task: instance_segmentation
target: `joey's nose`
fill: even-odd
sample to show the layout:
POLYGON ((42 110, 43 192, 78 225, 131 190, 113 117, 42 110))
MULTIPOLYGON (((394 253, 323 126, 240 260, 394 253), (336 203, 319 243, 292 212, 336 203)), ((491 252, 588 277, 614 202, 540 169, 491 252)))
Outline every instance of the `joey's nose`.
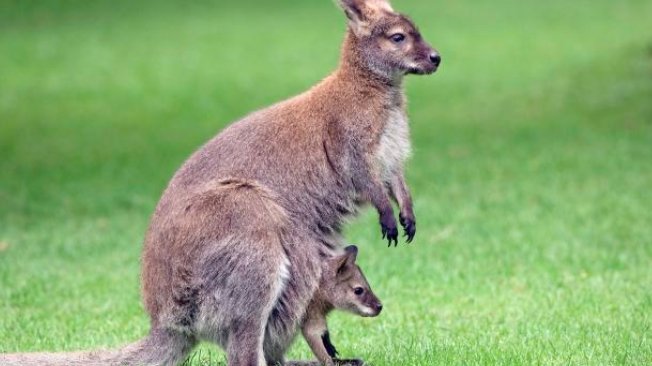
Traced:
POLYGON ((383 307, 384 306, 380 303, 377 303, 375 306, 377 312, 380 313, 382 311, 383 307))
POLYGON ((429 57, 431 62, 437 67, 439 66, 441 62, 441 58, 439 54, 435 52, 432 52, 429 57))

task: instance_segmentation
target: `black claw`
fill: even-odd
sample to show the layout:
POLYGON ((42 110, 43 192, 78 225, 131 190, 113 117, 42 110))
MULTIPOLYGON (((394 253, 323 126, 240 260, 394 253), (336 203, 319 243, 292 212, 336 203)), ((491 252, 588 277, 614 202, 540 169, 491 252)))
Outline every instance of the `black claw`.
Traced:
POLYGON ((411 243, 414 238, 416 232, 416 228, 414 223, 410 224, 412 225, 407 226, 405 230, 405 234, 407 237, 407 243, 411 243))
MULTIPOLYGON (((394 227, 395 228, 385 228, 384 231, 386 233, 386 237, 388 241, 388 247, 392 245, 392 242, 394 242, 394 246, 396 246, 398 241, 398 229, 394 227)), ((385 239, 385 236, 382 238, 385 239)))
POLYGON ((388 246, 391 246, 393 240, 396 244, 398 237, 398 230, 396 226, 396 222, 394 220, 393 216, 389 215, 381 217, 381 227, 382 239, 388 241, 388 246))
POLYGON ((407 238, 405 243, 411 243, 413 240, 415 236, 416 230, 416 222, 412 219, 407 219, 405 218, 401 215, 399 218, 401 224, 404 230, 404 234, 403 236, 407 238))

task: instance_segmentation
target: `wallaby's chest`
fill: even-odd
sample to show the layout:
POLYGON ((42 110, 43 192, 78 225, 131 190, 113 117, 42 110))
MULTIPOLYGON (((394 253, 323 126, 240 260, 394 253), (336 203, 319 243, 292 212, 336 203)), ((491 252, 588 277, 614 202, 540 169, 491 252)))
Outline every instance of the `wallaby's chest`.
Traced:
POLYGON ((383 181, 389 182, 392 176, 400 170, 411 153, 411 147, 409 137, 409 129, 408 120, 406 115, 402 108, 397 108, 388 112, 386 122, 380 136, 379 143, 376 150, 376 158, 380 174, 383 181))

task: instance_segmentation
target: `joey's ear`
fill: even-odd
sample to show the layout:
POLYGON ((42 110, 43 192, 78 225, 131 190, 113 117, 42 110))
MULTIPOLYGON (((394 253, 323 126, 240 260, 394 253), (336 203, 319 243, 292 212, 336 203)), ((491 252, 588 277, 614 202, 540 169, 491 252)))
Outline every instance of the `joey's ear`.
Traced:
POLYGON ((349 264, 354 264, 357 258, 358 250, 357 246, 353 245, 351 245, 344 248, 349 264))
POLYGON ((379 17, 379 14, 383 11, 393 11, 388 1, 384 0, 336 0, 337 2, 343 10, 349 21, 349 25, 354 32, 359 35, 369 32, 369 29, 372 22, 379 17))
POLYGON ((352 268, 355 263, 357 257, 358 249, 356 246, 352 245, 345 248, 345 253, 338 257, 336 263, 337 273, 340 274, 345 272, 349 269, 352 268))

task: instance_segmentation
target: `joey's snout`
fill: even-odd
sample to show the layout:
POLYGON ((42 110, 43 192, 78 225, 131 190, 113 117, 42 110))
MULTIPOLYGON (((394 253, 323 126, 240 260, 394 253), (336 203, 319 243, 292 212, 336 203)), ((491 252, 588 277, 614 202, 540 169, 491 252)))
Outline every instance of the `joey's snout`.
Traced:
POLYGON ((366 316, 373 317, 374 317, 378 316, 381 312, 383 308, 383 306, 379 299, 372 295, 368 300, 365 305, 367 306, 365 306, 368 310, 366 316))
POLYGON ((439 54, 435 51, 434 51, 430 53, 429 57, 430 61, 434 64, 435 68, 439 66, 441 62, 441 58, 439 54))
POLYGON ((383 307, 382 303, 378 302, 375 304, 374 305, 374 309, 376 312, 375 316, 379 315, 383 308, 383 307))
POLYGON ((369 290, 364 293, 363 295, 358 298, 359 302, 356 305, 356 309, 353 311, 363 317, 374 317, 378 316, 381 312, 383 308, 381 301, 369 290))
POLYGON ((383 307, 382 303, 378 302, 372 302, 374 303, 370 303, 365 306, 366 310, 366 311, 363 312, 362 316, 369 317, 374 317, 378 316, 381 312, 383 308, 383 307))

